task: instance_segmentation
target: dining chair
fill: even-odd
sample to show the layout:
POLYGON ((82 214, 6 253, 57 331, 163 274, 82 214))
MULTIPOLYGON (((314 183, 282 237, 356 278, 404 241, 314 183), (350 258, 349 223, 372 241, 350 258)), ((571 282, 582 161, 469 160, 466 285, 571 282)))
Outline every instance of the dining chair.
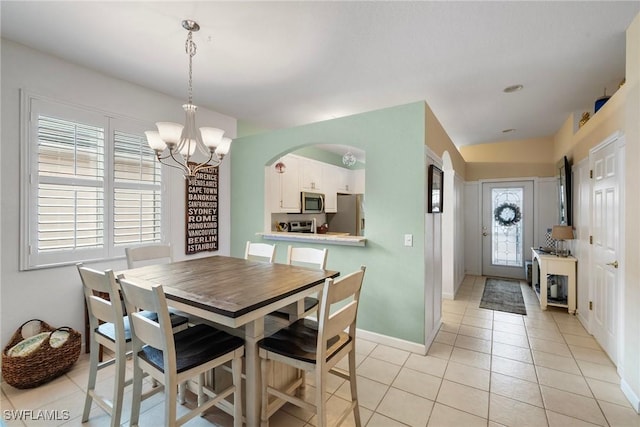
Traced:
POLYGON ((173 334, 171 327, 167 302, 162 286, 131 279, 121 278, 120 282, 131 325, 133 345, 133 400, 130 425, 137 426, 139 420, 143 374, 147 373, 164 386, 165 426, 180 426, 215 405, 234 417, 234 427, 242 427, 241 373, 244 350, 244 340, 205 324, 199 324, 173 334), (230 360, 232 364, 232 385, 216 393, 204 384, 206 373, 230 360), (176 404, 178 385, 186 383, 188 389, 192 387, 189 379, 195 379, 198 388, 190 390, 197 395, 197 407, 187 410, 179 418, 176 404), (140 314, 139 308, 159 313, 156 321, 152 320, 140 314), (224 399, 233 394, 233 409, 224 399))
POLYGON ((323 427, 327 426, 326 393, 328 374, 333 374, 350 381, 351 401, 349 406, 338 419, 337 425, 341 424, 353 410, 356 427, 361 425, 357 395, 356 366, 356 324, 358 305, 366 266, 362 266, 359 270, 339 279, 327 279, 324 284, 318 313, 319 321, 308 319, 301 319, 274 334, 259 341, 259 355, 261 359, 262 391, 261 421, 263 426, 268 426, 268 419, 285 401, 315 413, 317 417, 316 426, 323 427), (316 388, 314 402, 309 402, 291 394, 296 386, 304 381, 300 377, 294 385, 287 384, 287 389, 278 389, 268 385, 269 364, 274 360, 314 374, 316 388), (348 354, 348 372, 337 370, 334 366, 348 354), (338 304, 340 308, 332 311, 338 304))
POLYGON ((275 257, 276 245, 272 245, 263 243, 254 243, 248 240, 246 244, 245 254, 244 258, 250 260, 262 261, 270 263, 273 263, 274 257, 275 257))
MULTIPOLYGON (((82 281, 86 304, 89 324, 90 366, 88 383, 82 421, 87 422, 93 401, 111 415, 111 426, 119 426, 121 417, 124 387, 131 384, 131 379, 125 381, 125 370, 127 354, 131 352, 131 332, 128 318, 124 312, 117 282, 112 270, 100 271, 85 267, 81 264, 76 264, 82 281), (115 364, 113 395, 109 399, 97 393, 96 386, 98 371, 115 364), (108 348, 113 353, 113 357, 105 361, 101 360, 100 346, 108 348)), ((183 317, 173 315, 170 320, 175 327, 186 325, 187 319, 183 317)), ((146 311, 139 314, 150 319, 157 318, 157 313, 146 311)))
MULTIPOLYGON (((288 245, 286 264, 291 265, 309 267, 319 269, 325 269, 327 260, 328 252, 327 248, 320 249, 304 247, 295 247, 288 245)), ((292 304, 283 308, 279 309, 271 314, 281 317, 285 317, 291 320, 297 320, 297 318, 303 318, 311 314, 317 310, 318 304, 318 298, 314 297, 305 297, 303 301, 302 313, 300 315, 297 304, 292 304)))
POLYGON ((130 269, 155 264, 172 261, 171 248, 170 244, 151 244, 149 245, 139 245, 125 248, 125 252, 127 261, 127 268, 130 269))

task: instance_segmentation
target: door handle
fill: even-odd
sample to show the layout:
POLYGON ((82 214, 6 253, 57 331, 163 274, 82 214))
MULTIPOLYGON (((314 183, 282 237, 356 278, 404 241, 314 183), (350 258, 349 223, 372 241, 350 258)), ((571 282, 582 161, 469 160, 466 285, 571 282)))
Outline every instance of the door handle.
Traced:
POLYGON ((606 263, 606 265, 608 265, 612 266, 617 269, 619 265, 617 261, 617 260, 615 261, 610 263, 606 263))

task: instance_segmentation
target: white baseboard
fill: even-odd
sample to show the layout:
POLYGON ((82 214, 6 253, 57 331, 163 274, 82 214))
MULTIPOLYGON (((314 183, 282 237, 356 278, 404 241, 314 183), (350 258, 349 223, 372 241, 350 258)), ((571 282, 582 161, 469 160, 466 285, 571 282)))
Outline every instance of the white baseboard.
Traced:
POLYGON ((426 354, 426 349, 425 345, 400 339, 364 330, 360 329, 357 329, 356 336, 360 338, 380 344, 407 351, 423 355, 426 354))
POLYGON ((443 292, 442 294, 442 298, 445 299, 449 300, 453 300, 455 299, 455 295, 451 294, 447 292, 448 293, 443 292))
POLYGON ((621 379, 621 383, 620 386, 622 391, 626 397, 629 401, 635 411, 640 414, 640 399, 624 379, 621 379))

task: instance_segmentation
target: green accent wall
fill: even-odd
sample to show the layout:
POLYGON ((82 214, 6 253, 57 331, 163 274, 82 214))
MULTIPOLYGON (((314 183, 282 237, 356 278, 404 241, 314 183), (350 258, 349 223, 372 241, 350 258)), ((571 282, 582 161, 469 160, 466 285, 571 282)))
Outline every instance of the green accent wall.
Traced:
MULTIPOLYGON (((263 231, 265 202, 265 167, 284 154, 308 145, 333 143, 361 148, 366 151, 366 247, 329 245, 327 268, 346 274, 356 270, 363 264, 367 266, 358 318, 358 327, 368 331, 424 345, 425 303, 425 252, 424 248, 426 167, 425 156, 425 102, 404 105, 302 126, 238 138, 232 143, 231 160, 231 255, 241 257, 247 240, 258 241, 262 239, 255 233, 263 231), (413 247, 404 247, 404 234, 413 234, 413 247)), ((277 242, 276 262, 285 262, 287 242, 277 242)), ((300 246, 315 246, 305 243, 300 246)))

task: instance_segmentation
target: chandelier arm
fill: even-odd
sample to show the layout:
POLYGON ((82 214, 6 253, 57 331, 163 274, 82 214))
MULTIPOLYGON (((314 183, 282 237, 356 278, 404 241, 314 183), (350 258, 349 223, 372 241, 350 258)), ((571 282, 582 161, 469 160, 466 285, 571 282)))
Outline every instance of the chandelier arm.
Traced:
POLYGON ((214 157, 214 153, 212 153, 210 157, 206 162, 199 164, 193 169, 192 174, 194 175, 198 172, 205 169, 210 169, 219 166, 221 163, 221 159, 216 156, 215 160, 214 157), (213 160, 213 163, 208 163, 213 160))
POLYGON ((163 161, 166 159, 172 156, 170 156, 160 157, 158 154, 158 161, 162 164, 169 167, 181 170, 184 174, 184 172, 188 172, 181 163, 173 164, 163 161))

